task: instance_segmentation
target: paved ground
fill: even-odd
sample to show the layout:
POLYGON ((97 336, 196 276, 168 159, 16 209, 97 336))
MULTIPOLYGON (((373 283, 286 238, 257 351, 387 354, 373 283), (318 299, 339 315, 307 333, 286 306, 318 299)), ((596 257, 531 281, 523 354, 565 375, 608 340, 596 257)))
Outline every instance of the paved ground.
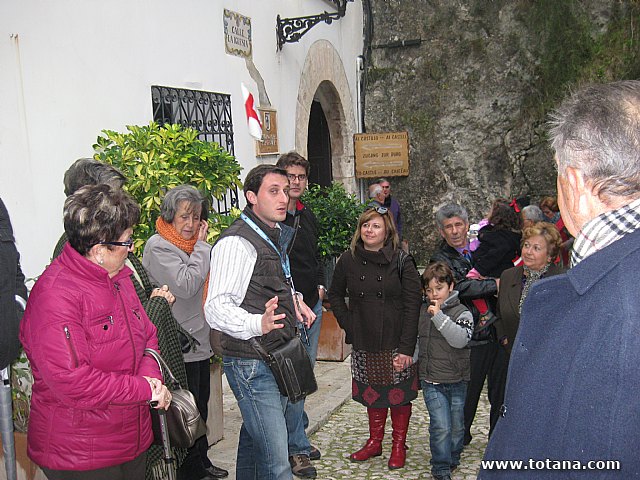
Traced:
MULTIPOLYGON (((322 459, 314 463, 318 471, 318 480, 367 479, 430 479, 428 427, 428 414, 421 395, 414 402, 413 413, 407 442, 409 449, 405 468, 393 471, 388 470, 387 463, 391 447, 391 424, 388 420, 383 455, 362 463, 351 463, 348 458, 350 453, 360 448, 369 435, 365 407, 351 400, 350 367, 350 358, 342 362, 318 362, 315 370, 320 390, 307 399, 306 409, 310 419, 311 442, 319 448, 323 454, 322 459)), ((230 479, 235 478, 235 460, 241 417, 234 397, 223 376, 225 438, 211 448, 209 456, 215 464, 230 470, 230 479)), ((488 404, 484 392, 472 432, 474 438, 463 454, 461 466, 452 477, 457 480, 475 479, 485 447, 488 428, 488 404)))

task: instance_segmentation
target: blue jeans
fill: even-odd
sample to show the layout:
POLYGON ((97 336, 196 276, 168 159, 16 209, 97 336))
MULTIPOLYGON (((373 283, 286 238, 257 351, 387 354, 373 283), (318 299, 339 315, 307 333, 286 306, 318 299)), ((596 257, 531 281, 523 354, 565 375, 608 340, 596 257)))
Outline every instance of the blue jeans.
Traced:
POLYGON ((421 381, 422 388, 425 402, 430 418, 429 426, 432 475, 441 475, 450 474, 451 468, 459 465, 461 453, 463 449, 464 427, 464 407, 468 381, 449 384, 437 384, 421 381))
POLYGON ((242 415, 243 421, 239 437, 236 466, 236 480, 291 480, 292 475, 287 452, 287 428, 284 414, 287 404, 287 398, 281 395, 272 373, 266 363, 261 360, 224 356, 223 361, 224 370, 229 384, 235 396, 242 415))
MULTIPOLYGON (((288 444, 289 455, 300 454, 308 455, 311 447, 310 443, 306 435, 305 431, 308 426, 308 418, 304 408, 304 399, 294 404, 288 403, 285 414, 287 425, 287 429, 289 433, 288 444)), ((313 365, 315 365, 322 318, 322 302, 320 299, 312 310, 316 315, 316 319, 312 325, 308 330, 309 345, 303 342, 310 357, 313 365)))

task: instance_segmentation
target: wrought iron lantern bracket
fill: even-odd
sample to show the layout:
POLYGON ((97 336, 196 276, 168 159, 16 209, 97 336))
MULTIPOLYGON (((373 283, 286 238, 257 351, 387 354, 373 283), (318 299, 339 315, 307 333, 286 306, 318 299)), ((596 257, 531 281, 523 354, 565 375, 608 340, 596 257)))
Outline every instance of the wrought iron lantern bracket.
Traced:
POLYGON ((350 0, 328 0, 336 5, 337 12, 329 12, 325 11, 320 14, 301 17, 286 18, 282 18, 277 14, 276 35, 277 33, 277 47, 280 51, 285 43, 291 43, 298 42, 302 36, 308 32, 313 27, 319 23, 324 22, 330 25, 334 20, 338 20, 345 16, 346 12, 346 5, 350 0))

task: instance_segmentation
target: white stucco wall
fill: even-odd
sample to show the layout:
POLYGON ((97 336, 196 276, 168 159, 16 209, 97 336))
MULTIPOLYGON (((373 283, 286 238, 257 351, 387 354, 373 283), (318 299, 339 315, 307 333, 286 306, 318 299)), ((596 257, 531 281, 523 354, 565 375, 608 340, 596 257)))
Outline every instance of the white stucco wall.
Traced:
MULTIPOLYGON (((223 8, 251 17, 253 33, 253 60, 264 79, 271 104, 278 112, 280 152, 294 149, 296 132, 296 104, 301 74, 309 48, 316 41, 325 40, 331 43, 342 59, 353 104, 348 110, 356 112, 356 57, 362 53, 362 6, 360 0, 348 3, 346 17, 329 25, 323 23, 316 26, 297 43, 285 45, 280 53, 276 51, 276 15, 294 17, 334 10, 332 3, 322 0, 184 0, 180 2, 169 0, 0 0, 0 194, 11 215, 25 274, 29 277, 39 275, 48 262, 54 246, 62 231, 63 173, 76 158, 93 155, 92 145, 102 129, 124 130, 126 124, 146 124, 152 119, 151 84, 231 94, 236 156, 246 171, 258 163, 253 142, 247 131, 240 85, 243 81, 258 99, 258 89, 247 71, 244 59, 225 54, 223 31, 223 8)), ((276 161, 274 156, 259 161, 276 161)))

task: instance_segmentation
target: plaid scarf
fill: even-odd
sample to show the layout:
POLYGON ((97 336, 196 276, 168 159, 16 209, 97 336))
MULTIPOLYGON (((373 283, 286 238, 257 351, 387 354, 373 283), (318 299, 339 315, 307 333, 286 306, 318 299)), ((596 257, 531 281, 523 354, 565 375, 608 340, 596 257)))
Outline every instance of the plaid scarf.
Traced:
POLYGON ((623 237, 623 236, 640 228, 640 199, 637 199, 630 203, 616 210, 606 212, 594 218, 585 224, 579 233, 574 243, 571 255, 571 267, 576 265, 590 255, 604 248, 623 237))

